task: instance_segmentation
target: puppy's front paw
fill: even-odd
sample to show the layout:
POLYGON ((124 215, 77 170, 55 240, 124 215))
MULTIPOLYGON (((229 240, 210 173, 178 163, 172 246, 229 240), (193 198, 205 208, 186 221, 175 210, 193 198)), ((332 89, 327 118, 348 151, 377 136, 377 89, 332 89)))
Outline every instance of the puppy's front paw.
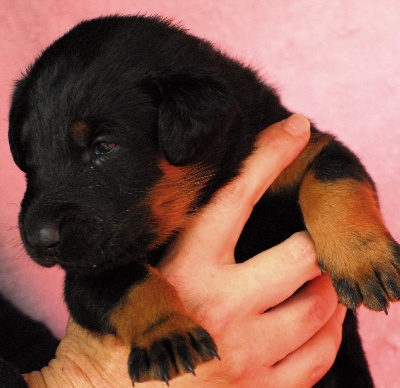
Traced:
POLYGON ((339 246, 329 252, 322 253, 320 260, 320 266, 323 270, 327 270, 331 277, 341 303, 354 311, 362 303, 371 310, 387 312, 389 302, 400 300, 400 246, 394 241, 388 238, 370 237, 366 238, 359 236, 345 242, 344 246, 339 246))
POLYGON ((219 358, 216 346, 208 332, 203 329, 184 315, 176 314, 173 316, 167 316, 150 326, 146 331, 132 346, 129 361, 129 373, 133 383, 151 380, 159 380, 164 381, 168 384, 170 379, 182 373, 190 372, 194 374, 194 370, 197 365, 215 358, 219 358))
MULTIPOLYGON (((369 309, 387 312, 389 301, 396 301, 400 299, 400 249, 385 226, 379 209, 377 197, 374 188, 369 179, 336 178, 331 175, 325 175, 311 171, 304 179, 299 197, 299 201, 306 226, 315 242, 320 267, 330 274, 339 297, 340 302, 349 308, 354 310, 362 303, 369 309), (317 176, 324 176, 322 180, 317 176)), ((362 166, 346 165, 347 171, 362 171, 362 166)))
POLYGON ((178 375, 189 372, 194 373, 195 366, 215 358, 219 358, 216 345, 210 335, 187 315, 175 289, 162 277, 156 269, 148 266, 148 272, 144 279, 131 287, 119 304, 115 307, 110 316, 110 323, 116 333, 131 350, 129 358, 129 373, 133 383, 151 380, 161 380, 168 384, 169 380, 178 375))

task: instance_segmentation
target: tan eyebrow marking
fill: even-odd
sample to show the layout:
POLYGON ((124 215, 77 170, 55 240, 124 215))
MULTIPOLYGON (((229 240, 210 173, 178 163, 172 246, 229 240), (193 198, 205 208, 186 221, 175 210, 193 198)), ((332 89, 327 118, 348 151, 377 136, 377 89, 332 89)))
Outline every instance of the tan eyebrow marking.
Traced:
POLYGON ((89 131, 89 127, 88 126, 85 122, 81 121, 76 121, 71 127, 71 136, 73 140, 78 146, 83 147, 85 146, 87 137, 89 131))

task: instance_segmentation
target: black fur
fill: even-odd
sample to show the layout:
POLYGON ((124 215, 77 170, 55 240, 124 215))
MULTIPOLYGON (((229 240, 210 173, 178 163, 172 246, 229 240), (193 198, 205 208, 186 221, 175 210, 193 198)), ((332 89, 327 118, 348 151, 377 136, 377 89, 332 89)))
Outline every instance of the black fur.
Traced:
POLYGON ((327 145, 321 152, 313 162, 313 166, 316 172, 315 174, 316 178, 324 182, 332 182, 338 179, 349 178, 358 181, 368 180, 370 184, 374 185, 372 180, 365 172, 365 170, 359 162, 357 157, 350 151, 346 148, 338 141, 334 141, 327 145))
MULTIPOLYGON (((174 238, 179 230, 172 230, 165 239, 154 246, 157 236, 156 222, 152 216, 147 194, 162 177, 159 161, 165 159, 174 166, 195 165, 207 175, 207 183, 186 211, 192 214, 208 202, 214 193, 238 174, 244 159, 252 152, 257 134, 266 127, 289 116, 290 112, 282 106, 276 93, 261 81, 251 69, 223 55, 206 42, 165 21, 137 16, 102 18, 82 23, 49 47, 38 59, 16 86, 11 105, 9 140, 15 162, 27 175, 27 188, 20 214, 21 235, 28 252, 39 264, 50 266, 59 263, 66 271, 66 300, 72 316, 85 327, 100 332, 113 331, 107 320, 109 313, 128 288, 146 277, 143 264, 160 256, 168 241, 174 238), (84 122, 90 130, 79 141, 71 135, 71 127, 78 122, 84 122), (115 146, 111 152, 102 152, 104 144, 115 146)), ((267 194, 256 207, 236 248, 239 262, 281 241, 296 231, 305 229, 298 203, 298 185, 283 192, 267 194)), ((336 144, 315 160, 320 180, 329 181, 348 176, 363 180, 370 178, 354 156, 336 144), (340 168, 351 164, 350 170, 340 169, 339 173, 328 166, 340 153, 340 168)), ((352 387, 353 364, 360 365, 359 374, 363 387, 373 386, 358 335, 346 337, 345 346, 358 350, 356 354, 341 352, 329 377, 341 383, 326 386, 352 387)), ((356 321, 352 318, 348 328, 356 333, 356 321)), ((130 357, 140 358, 137 352, 130 357)))
POLYGON ((25 315, 1 295, 0 297, 0 387, 28 387, 20 374, 30 372, 34 370, 39 370, 48 364, 51 359, 55 357, 55 352, 59 342, 43 324, 35 321, 25 315))
POLYGON ((65 280, 65 300, 68 306, 73 306, 74 318, 79 324, 90 329, 95 332, 115 334, 115 329, 109 324, 109 316, 110 312, 124 297, 128 288, 139 283, 145 279, 148 273, 146 267, 137 263, 111 269, 96 276, 86 276, 74 273, 67 273, 65 280), (97 302, 101 299, 101 303, 97 302))

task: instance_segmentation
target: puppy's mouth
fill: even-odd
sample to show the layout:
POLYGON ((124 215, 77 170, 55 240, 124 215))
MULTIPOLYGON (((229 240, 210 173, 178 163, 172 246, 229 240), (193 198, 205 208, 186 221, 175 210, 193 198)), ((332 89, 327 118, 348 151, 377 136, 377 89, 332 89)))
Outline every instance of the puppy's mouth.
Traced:
POLYGON ((108 261, 89 261, 86 259, 85 261, 77 259, 72 261, 72 259, 68 260, 61 259, 57 257, 51 256, 42 256, 40 257, 34 257, 33 260, 40 265, 44 267, 49 268, 58 265, 65 271, 69 273, 74 273, 78 274, 91 275, 89 274, 95 275, 111 269, 125 265, 130 262, 135 260, 132 258, 120 258, 108 261))
POLYGON ((85 261, 85 262, 78 260, 64 260, 59 258, 55 255, 49 255, 45 256, 43 255, 31 254, 31 256, 36 263, 43 267, 48 268, 58 265, 67 271, 74 271, 78 272, 82 270, 82 271, 93 270, 99 270, 103 267, 105 267, 104 263, 91 262, 85 261))

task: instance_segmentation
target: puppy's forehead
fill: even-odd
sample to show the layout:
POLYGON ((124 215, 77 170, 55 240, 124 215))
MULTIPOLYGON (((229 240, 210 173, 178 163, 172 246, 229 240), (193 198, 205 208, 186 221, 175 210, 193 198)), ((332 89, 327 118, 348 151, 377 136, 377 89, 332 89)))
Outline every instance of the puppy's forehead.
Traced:
POLYGON ((29 137, 34 141, 40 141, 46 143, 52 138, 52 143, 72 141, 79 146, 84 146, 86 141, 92 133, 100 128, 113 132, 117 127, 121 130, 121 123, 127 123, 134 127, 140 128, 144 121, 155 115, 156 111, 152 101, 152 97, 142 91, 138 81, 134 79, 129 82, 114 72, 107 77, 103 74, 96 73, 88 69, 71 69, 67 75, 50 72, 46 67, 37 82, 29 92, 29 98, 30 104, 24 137, 29 137), (48 78, 49 72, 53 74, 48 78))

